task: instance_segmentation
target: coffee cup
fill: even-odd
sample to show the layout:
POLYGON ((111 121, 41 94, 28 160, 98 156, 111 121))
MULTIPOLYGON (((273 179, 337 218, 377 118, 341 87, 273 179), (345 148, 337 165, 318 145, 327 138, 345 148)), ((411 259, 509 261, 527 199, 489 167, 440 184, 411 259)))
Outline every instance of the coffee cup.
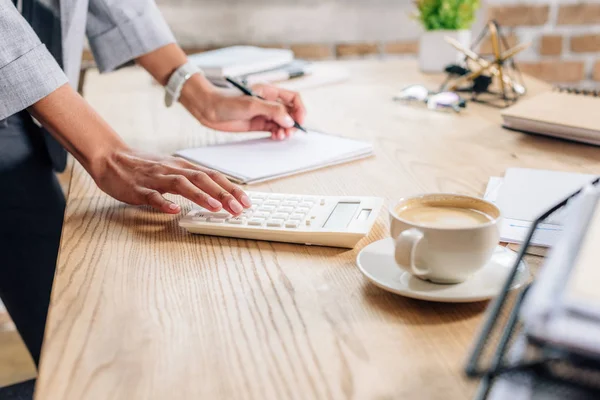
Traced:
POLYGON ((438 283, 461 283, 489 261, 499 241, 499 232, 500 210, 492 203, 475 197, 453 194, 426 194, 400 200, 390 211, 390 227, 391 235, 395 242, 395 260, 400 268, 422 279, 438 283))

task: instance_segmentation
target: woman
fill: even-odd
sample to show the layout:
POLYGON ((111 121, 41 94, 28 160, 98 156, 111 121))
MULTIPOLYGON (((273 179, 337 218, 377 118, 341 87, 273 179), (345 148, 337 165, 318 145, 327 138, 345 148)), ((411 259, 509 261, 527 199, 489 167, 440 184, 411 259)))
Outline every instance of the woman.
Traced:
POLYGON ((135 205, 148 205, 162 212, 176 214, 180 212, 180 206, 162 197, 163 193, 179 194, 210 210, 224 209, 236 215, 252 205, 245 193, 220 174, 173 157, 142 153, 126 145, 117 134, 73 89, 77 84, 85 32, 100 70, 109 71, 134 60, 167 88, 169 102, 179 100, 200 123, 215 129, 234 132, 269 131, 275 139, 283 139, 293 132, 294 119, 301 123, 306 113, 300 97, 295 93, 268 86, 254 88, 265 100, 239 95, 214 87, 187 60, 152 0, 0 0, 0 191, 0 294, 36 364, 38 363, 58 248, 65 202, 52 169, 64 169, 66 149, 82 164, 102 190, 118 200, 135 205))

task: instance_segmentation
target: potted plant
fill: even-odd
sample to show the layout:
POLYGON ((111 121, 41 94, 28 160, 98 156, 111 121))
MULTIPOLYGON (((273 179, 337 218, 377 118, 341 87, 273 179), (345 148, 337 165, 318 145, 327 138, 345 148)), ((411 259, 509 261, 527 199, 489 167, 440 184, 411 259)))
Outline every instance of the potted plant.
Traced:
POLYGON ((419 56, 420 69, 424 72, 441 72, 448 64, 460 61, 460 54, 444 40, 444 37, 449 36, 457 40, 468 48, 471 42, 471 33, 470 29, 480 4, 480 0, 414 0, 418 11, 417 18, 421 23, 425 30, 420 39, 419 56))

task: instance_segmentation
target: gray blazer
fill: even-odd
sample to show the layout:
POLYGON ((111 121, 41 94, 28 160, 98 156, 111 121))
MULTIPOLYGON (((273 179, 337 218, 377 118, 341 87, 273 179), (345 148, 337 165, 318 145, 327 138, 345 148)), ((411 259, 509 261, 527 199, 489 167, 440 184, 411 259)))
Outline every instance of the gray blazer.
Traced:
MULTIPOLYGON (((153 0, 21 0, 15 1, 23 13, 15 5, 12 0, 0 0, 0 121, 28 107, 68 82, 75 88, 78 84, 84 40, 86 34, 98 67, 102 72, 110 71, 142 55, 176 41, 153 0)), ((64 162, 64 154, 54 154, 58 151, 65 152, 50 139, 49 149, 56 167, 62 170, 64 162)))

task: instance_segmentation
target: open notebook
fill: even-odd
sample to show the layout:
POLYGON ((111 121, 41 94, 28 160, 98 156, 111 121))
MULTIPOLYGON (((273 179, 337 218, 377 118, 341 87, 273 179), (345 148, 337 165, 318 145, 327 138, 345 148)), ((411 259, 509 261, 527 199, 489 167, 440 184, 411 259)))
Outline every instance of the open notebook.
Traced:
POLYGON ((312 131, 307 133, 297 132, 292 138, 282 141, 276 141, 269 138, 256 139, 182 150, 174 154, 198 164, 214 169, 223 173, 235 182, 244 184, 260 182, 321 168, 367 157, 373 154, 373 149, 370 143, 328 134, 312 131))
POLYGON ((556 90, 551 92, 547 92, 521 101, 502 112, 504 127, 519 131, 556 137, 564 139, 598 145, 600 145, 600 126, 596 111, 600 105, 600 98, 589 94, 564 92, 556 90))

